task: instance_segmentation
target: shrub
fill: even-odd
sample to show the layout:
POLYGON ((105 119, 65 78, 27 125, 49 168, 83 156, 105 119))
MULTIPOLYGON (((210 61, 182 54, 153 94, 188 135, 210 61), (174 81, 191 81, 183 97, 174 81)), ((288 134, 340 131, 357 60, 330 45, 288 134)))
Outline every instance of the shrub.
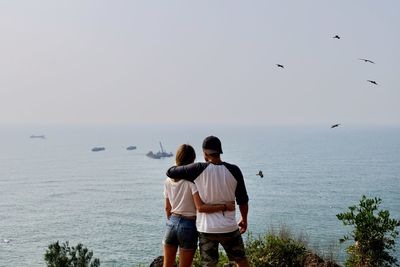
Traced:
POLYGON ((350 225, 354 227, 349 236, 347 235, 340 239, 341 244, 349 240, 353 240, 353 243, 346 249, 349 256, 346 262, 346 266, 390 266, 397 265, 397 259, 390 255, 390 251, 395 249, 395 238, 400 234, 396 229, 400 224, 400 220, 390 219, 390 214, 388 210, 377 210, 382 201, 380 198, 369 199, 363 195, 358 206, 350 206, 348 212, 337 214, 337 218, 342 221, 344 225, 350 225))
POLYGON ((60 246, 59 241, 49 245, 44 257, 48 267, 96 267, 100 266, 100 260, 96 258, 92 260, 93 252, 89 250, 80 243, 75 247, 70 247, 68 241, 67 241, 60 246))
MULTIPOLYGON (((254 238, 253 235, 249 233, 245 244, 246 254, 250 264, 250 266, 259 267, 278 267, 319 266, 330 266, 335 267, 340 266, 331 261, 326 261, 307 248, 308 238, 307 236, 301 234, 295 237, 287 227, 284 225, 280 227, 279 231, 275 231, 273 228, 268 232, 261 236, 254 238)), ((222 267, 230 261, 224 252, 225 251, 220 251, 217 267, 222 267)), ((195 254, 192 266, 195 267, 201 267, 200 254, 198 249, 195 254)))
POLYGON ((246 253, 251 266, 263 267, 278 266, 303 266, 307 253, 306 246, 302 242, 294 240, 291 235, 287 230, 283 231, 282 231, 277 235, 272 233, 268 233, 255 239, 250 233, 248 236, 246 244, 246 253))
MULTIPOLYGON (((224 264, 229 262, 229 260, 225 253, 221 252, 219 252, 219 259, 217 265, 217 267, 223 267, 224 265, 224 264)), ((193 260, 192 267, 202 267, 201 263, 201 259, 199 251, 199 249, 197 249, 193 260)))

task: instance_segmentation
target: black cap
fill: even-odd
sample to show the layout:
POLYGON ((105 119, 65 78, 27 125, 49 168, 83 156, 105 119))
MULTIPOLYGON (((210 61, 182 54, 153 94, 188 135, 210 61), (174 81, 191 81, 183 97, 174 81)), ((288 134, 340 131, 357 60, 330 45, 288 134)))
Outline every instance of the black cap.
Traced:
POLYGON ((208 154, 223 154, 221 142, 217 137, 213 136, 209 136, 205 138, 202 145, 203 151, 208 154))

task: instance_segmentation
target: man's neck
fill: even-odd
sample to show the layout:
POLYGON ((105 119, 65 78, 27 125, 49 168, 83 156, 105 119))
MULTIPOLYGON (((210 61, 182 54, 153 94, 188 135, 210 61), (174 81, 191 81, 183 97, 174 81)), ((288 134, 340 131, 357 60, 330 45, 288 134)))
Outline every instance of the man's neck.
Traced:
POLYGON ((219 157, 218 159, 214 158, 212 159, 207 160, 211 163, 216 164, 221 164, 222 162, 222 161, 219 157))

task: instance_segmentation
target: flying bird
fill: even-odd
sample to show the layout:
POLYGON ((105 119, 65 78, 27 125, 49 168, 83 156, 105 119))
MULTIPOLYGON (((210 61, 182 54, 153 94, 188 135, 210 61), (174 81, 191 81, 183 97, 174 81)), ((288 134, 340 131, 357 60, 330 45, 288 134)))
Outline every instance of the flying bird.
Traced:
POLYGON ((360 58, 358 59, 361 60, 367 63, 371 63, 374 64, 376 63, 368 59, 360 58))
POLYGON ((376 81, 372 80, 366 80, 369 82, 375 85, 378 85, 376 81))
POLYGON ((276 64, 278 67, 283 68, 284 68, 284 66, 280 64, 276 64))
POLYGON ((342 38, 338 35, 333 36, 334 39, 338 39, 342 38))
POLYGON ((262 171, 260 169, 259 171, 256 175, 260 176, 260 178, 263 178, 264 176, 262 171))
POLYGON ((331 128, 335 128, 341 125, 339 124, 335 124, 331 126, 331 128))

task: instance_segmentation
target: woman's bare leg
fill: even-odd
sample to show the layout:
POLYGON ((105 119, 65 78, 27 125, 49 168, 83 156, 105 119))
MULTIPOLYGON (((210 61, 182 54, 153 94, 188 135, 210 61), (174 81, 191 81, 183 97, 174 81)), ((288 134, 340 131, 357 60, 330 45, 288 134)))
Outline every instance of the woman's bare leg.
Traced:
POLYGON ((179 249, 179 267, 190 267, 192 263, 194 255, 196 250, 194 249, 179 249))
POLYGON ((164 245, 164 256, 163 267, 173 267, 175 266, 175 262, 177 250, 177 247, 170 245, 164 245))
POLYGON ((237 266, 240 267, 250 267, 250 265, 247 259, 242 259, 244 260, 238 261, 236 262, 237 266))

